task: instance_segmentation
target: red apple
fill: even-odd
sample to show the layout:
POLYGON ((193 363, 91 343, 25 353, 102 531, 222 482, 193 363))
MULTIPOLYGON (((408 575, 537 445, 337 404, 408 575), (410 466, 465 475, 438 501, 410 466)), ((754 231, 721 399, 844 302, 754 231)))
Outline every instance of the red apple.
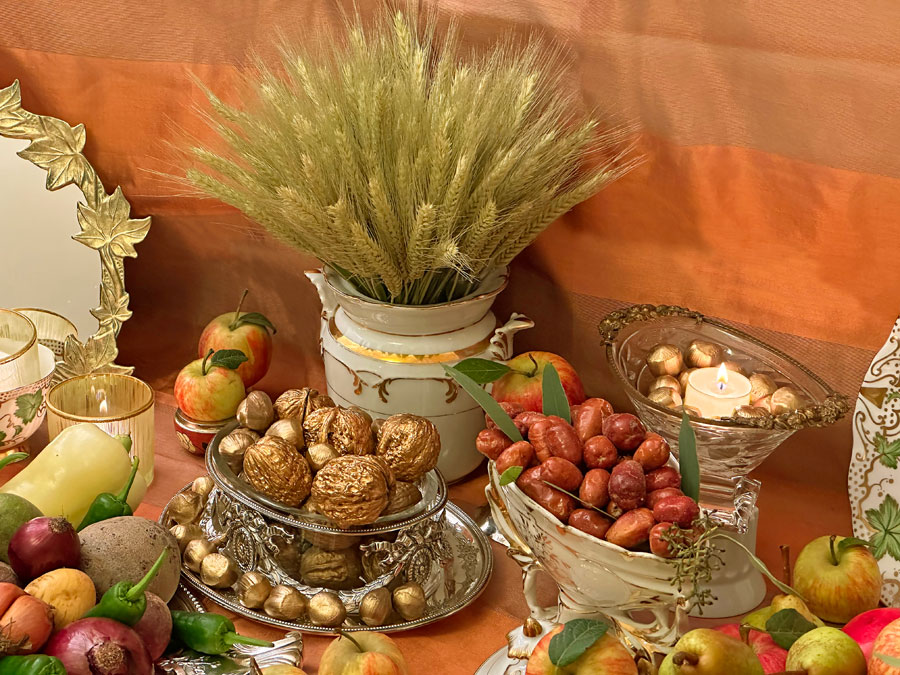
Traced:
MULTIPOLYGON (((768 633, 752 630, 748 633, 748 641, 760 662, 766 674, 779 673, 785 670, 788 651, 779 646, 768 633)), ((713 629, 742 641, 739 624, 726 624, 718 626, 713 629)))
POLYGON ((900 618, 900 608, 878 608, 861 613, 846 624, 842 630, 856 641, 860 646, 867 660, 870 661, 875 640, 884 627, 890 623, 900 618))
POLYGON ((528 661, 525 675, 639 675, 632 655, 616 637, 608 632, 584 652, 578 659, 566 666, 558 667, 551 662, 549 655, 549 647, 551 639, 563 630, 563 626, 558 626, 543 637, 535 647, 528 661))
POLYGON ((806 603, 812 613, 828 622, 843 624, 865 611, 876 608, 879 604, 883 580, 877 562, 866 546, 852 546, 841 551, 839 544, 845 537, 833 536, 822 536, 807 544, 798 557, 794 567, 793 586, 806 603))
POLYGON ((900 667, 890 665, 876 657, 880 654, 900 659, 900 618, 886 625, 878 635, 873 645, 872 652, 872 657, 869 662, 868 675, 900 675, 900 667))
POLYGON ((245 290, 236 312, 223 314, 210 321, 204 329, 199 340, 198 355, 202 358, 210 349, 214 351, 236 349, 247 355, 247 362, 242 364, 237 371, 247 389, 263 378, 270 366, 272 355, 272 337, 269 331, 275 332, 275 328, 266 317, 258 313, 241 313, 241 307, 248 292, 245 290))
POLYGON ((351 635, 346 635, 339 637, 330 643, 321 657, 318 670, 318 675, 408 675, 409 671, 404 658, 395 642, 385 634, 373 632, 356 632, 351 635))
POLYGON ((194 361, 183 368, 176 379, 174 394, 179 407, 188 417, 198 421, 213 422, 224 420, 233 416, 245 395, 245 387, 236 369, 242 363, 246 361, 246 357, 242 352, 235 350, 222 350, 214 353, 210 351, 205 358, 194 361))
POLYGON ((492 392, 493 398, 500 402, 518 403, 526 410, 542 412, 542 383, 543 369, 551 363, 557 371, 570 405, 577 405, 584 402, 585 396, 582 382, 572 366, 563 358, 553 353, 537 351, 522 353, 506 363, 511 370, 493 383, 492 392))

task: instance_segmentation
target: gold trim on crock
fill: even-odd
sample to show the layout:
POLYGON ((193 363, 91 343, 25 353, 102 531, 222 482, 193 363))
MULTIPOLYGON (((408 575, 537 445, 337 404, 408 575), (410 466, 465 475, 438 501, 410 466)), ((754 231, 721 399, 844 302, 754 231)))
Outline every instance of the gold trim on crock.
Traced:
POLYGON ((18 351, 0 359, 0 365, 11 362, 20 357, 33 347, 37 339, 37 330, 35 325, 30 318, 22 314, 16 310, 10 309, 0 308, 0 312, 6 312, 17 315, 29 323, 32 328, 32 336, 28 343, 18 351))
POLYGON ((152 388, 145 382, 135 377, 118 373, 101 373, 97 372, 78 376, 63 381, 53 386, 48 393, 46 399, 48 409, 61 418, 72 421, 98 424, 125 420, 133 418, 149 410, 154 404, 155 396, 152 388), (103 377, 128 379, 138 383, 150 395, 148 401, 127 414, 114 416, 94 417, 77 415, 62 411, 51 403, 52 395, 60 388, 77 380, 103 377))

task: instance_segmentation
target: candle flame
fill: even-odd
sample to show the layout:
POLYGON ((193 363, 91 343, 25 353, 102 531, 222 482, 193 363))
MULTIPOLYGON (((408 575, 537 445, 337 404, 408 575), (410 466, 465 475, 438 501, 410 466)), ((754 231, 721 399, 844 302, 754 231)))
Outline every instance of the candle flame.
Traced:
POLYGON ((109 408, 106 394, 104 389, 99 389, 101 390, 96 391, 95 395, 99 403, 98 409, 101 416, 108 416, 109 408))
POLYGON ((718 372, 716 380, 717 386, 720 391, 724 391, 726 389, 728 381, 728 371, 724 363, 720 365, 718 372))

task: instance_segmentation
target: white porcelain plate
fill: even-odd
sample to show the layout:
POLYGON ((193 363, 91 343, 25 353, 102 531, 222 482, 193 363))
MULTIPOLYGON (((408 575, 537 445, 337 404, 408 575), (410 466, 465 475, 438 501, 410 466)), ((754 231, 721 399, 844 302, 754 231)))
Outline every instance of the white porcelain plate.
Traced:
POLYGON ((504 646, 488 658, 476 672, 475 675, 524 675, 527 663, 523 660, 515 660, 508 657, 508 648, 504 646))
POLYGON ((848 479, 854 536, 873 542, 873 552, 878 559, 884 582, 881 600, 888 606, 900 607, 900 318, 898 318, 887 341, 877 354, 870 366, 860 390, 853 418, 853 450, 848 479))

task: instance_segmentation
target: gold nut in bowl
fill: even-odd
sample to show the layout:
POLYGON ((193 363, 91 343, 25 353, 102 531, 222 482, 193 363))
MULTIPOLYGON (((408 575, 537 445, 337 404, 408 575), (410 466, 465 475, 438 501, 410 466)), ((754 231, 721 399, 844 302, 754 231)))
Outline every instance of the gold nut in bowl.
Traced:
POLYGON ((401 617, 408 621, 419 619, 424 615, 426 607, 426 600, 424 590, 420 584, 413 582, 409 582, 397 587, 393 592, 393 603, 394 607, 401 617))
POLYGON ((350 590, 360 585, 360 578, 362 574, 362 568, 358 549, 353 547, 332 551, 311 547, 302 556, 300 563, 301 580, 308 586, 325 588, 337 590, 350 590))
POLYGON ((752 406, 764 409, 769 413, 773 413, 773 410, 771 402, 771 395, 770 395, 759 398, 752 403, 752 406))
POLYGON ((335 522, 338 527, 344 528, 370 524, 375 521, 387 505, 389 488, 389 472, 372 457, 363 457, 348 455, 332 460, 316 474, 312 487, 312 496, 318 512, 335 522))
POLYGON ((330 461, 340 456, 333 447, 326 443, 317 443, 309 447, 308 446, 305 456, 312 470, 316 472, 320 470, 330 461))
POLYGON ((276 501, 292 507, 299 506, 309 494, 312 481, 312 473, 308 464, 294 446, 278 436, 265 436, 247 449, 244 458, 244 478, 258 491, 276 501))
POLYGON ((345 606, 337 594, 327 591, 322 591, 313 596, 309 601, 309 605, 308 609, 309 617, 313 624, 320 626, 331 627, 338 627, 345 621, 347 613, 345 606))
POLYGON ((681 390, 682 395, 686 392, 688 384, 688 380, 691 373, 698 369, 694 368, 688 368, 680 373, 678 376, 678 380, 681 390))
POLYGON ((207 499, 209 495, 215 487, 213 480, 207 475, 196 478, 191 485, 191 491, 199 495, 203 500, 207 499))
POLYGON ((369 415, 357 408, 344 409, 336 407, 319 409, 308 414, 304 422, 304 436, 307 447, 317 443, 327 443, 341 455, 365 455, 372 454, 374 446, 369 415))
POLYGON ((264 603, 264 610, 266 614, 273 618, 285 621, 294 621, 305 615, 308 609, 308 599, 296 589, 285 585, 278 585, 273 588, 264 603))
POLYGON ((239 423, 243 426, 258 432, 263 432, 271 425, 274 419, 274 408, 271 399, 264 391, 251 391, 239 405, 236 413, 239 423))
POLYGON ((667 388, 673 390, 680 395, 683 393, 682 387, 679 380, 675 377, 670 375, 664 375, 658 377, 651 381, 647 391, 649 393, 659 389, 667 388))
POLYGON ((273 405, 277 419, 284 419, 295 418, 299 420, 301 424, 306 413, 309 399, 318 395, 317 390, 304 387, 305 388, 287 390, 277 397, 273 405))
POLYGON ((670 344, 658 344, 651 349, 646 358, 646 361, 651 373, 657 377, 665 375, 676 376, 681 372, 684 367, 684 359, 681 351, 677 346, 670 344))
POLYGON ((199 516, 204 506, 204 500, 200 495, 195 492, 188 491, 175 495, 168 506, 167 512, 167 516, 170 521, 180 525, 193 523, 199 516))
POLYGON ((195 573, 200 573, 203 560, 209 555, 216 552, 216 546, 205 538, 190 540, 185 547, 183 555, 183 562, 188 569, 195 573))
POLYGON ((179 546, 180 552, 183 554, 188 543, 193 540, 203 538, 204 534, 203 530, 196 524, 190 523, 176 525, 170 528, 170 531, 175 538, 179 546))
POLYGON ((724 358, 724 351, 720 346, 713 343, 701 340, 694 340, 689 346, 686 355, 686 363, 688 367, 695 368, 702 368, 716 366, 720 365, 724 358))
POLYGON ((390 417, 382 424, 376 455, 386 460, 397 480, 414 481, 436 466, 441 446, 440 437, 436 427, 431 421, 423 417, 404 413, 390 417))
POLYGON ((696 417, 702 417, 700 410, 694 407, 690 406, 685 406, 683 404, 674 408, 675 411, 680 413, 685 412, 689 415, 696 417))
POLYGON ((218 451, 235 474, 239 474, 242 470, 243 458, 246 450, 259 439, 259 434, 247 428, 238 428, 227 435, 219 442, 218 451))
POLYGON ((649 392, 647 396, 648 399, 665 407, 672 409, 682 406, 683 402, 681 395, 675 390, 667 387, 663 387, 649 392))
POLYGON ((725 360, 722 364, 728 371, 735 372, 742 375, 747 376, 747 370, 737 362, 732 360, 725 360))
POLYGON ((769 396, 775 392, 778 387, 773 378, 763 373, 754 373, 749 376, 751 387, 750 398, 752 404, 764 397, 769 396))
POLYGON ((810 404, 808 397, 801 391, 795 387, 791 386, 782 386, 770 395, 770 409, 773 414, 778 415, 800 409, 810 404))
POLYGON ((396 481, 393 488, 389 491, 388 503, 383 514, 388 515, 400 512, 416 504, 422 499, 422 495, 417 485, 403 481, 396 481))
POLYGON ((298 449, 304 448, 304 440, 302 426, 299 419, 291 419, 281 419, 274 422, 265 432, 265 436, 273 436, 282 438, 298 449))
POLYGON ((304 539, 314 547, 327 551, 338 551, 358 545, 362 537, 319 532, 308 530, 304 532, 304 539))
POLYGON ((218 553, 211 553, 203 558, 200 571, 201 579, 203 583, 213 588, 227 588, 232 586, 237 580, 239 575, 239 571, 234 561, 225 555, 218 553))
POLYGON ((302 545, 297 537, 286 538, 280 535, 276 535, 271 538, 270 543, 275 547, 274 560, 281 568, 285 572, 294 578, 299 578, 300 574, 300 563, 302 556, 302 545))
POLYGON ((766 409, 762 407, 758 407, 743 405, 734 409, 733 418, 753 419, 766 418, 771 416, 771 413, 766 409))
POLYGON ((271 584, 267 578, 260 573, 255 571, 245 572, 239 579, 236 588, 236 593, 240 603, 245 607, 252 609, 257 609, 262 608, 272 589, 271 584))
POLYGON ((382 587, 369 592, 362 598, 359 608, 359 614, 362 621, 368 626, 381 626, 385 624, 392 611, 392 596, 390 591, 386 588, 382 587))

